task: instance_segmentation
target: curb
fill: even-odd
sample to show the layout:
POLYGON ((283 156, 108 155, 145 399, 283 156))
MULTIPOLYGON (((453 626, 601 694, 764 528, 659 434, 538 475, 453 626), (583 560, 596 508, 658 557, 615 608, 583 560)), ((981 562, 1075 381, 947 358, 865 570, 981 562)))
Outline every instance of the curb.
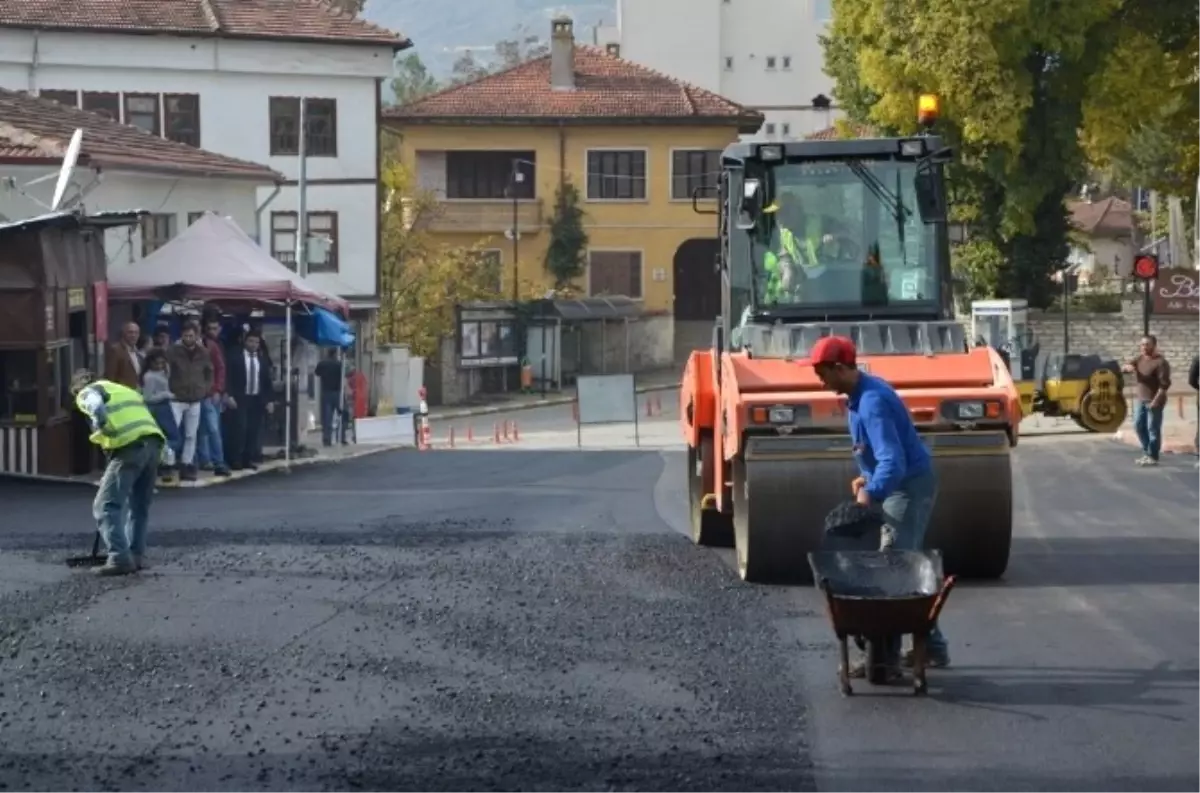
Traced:
POLYGON ((249 479, 266 474, 287 473, 293 468, 323 464, 336 464, 385 452, 407 448, 399 444, 375 444, 356 453, 343 455, 335 458, 317 456, 297 459, 292 461, 290 467, 282 464, 268 469, 261 469, 241 475, 220 478, 214 477, 192 482, 179 482, 172 484, 158 484, 158 489, 198 489, 218 486, 249 479))
MULTIPOLYGON (((431 412, 429 416, 431 420, 468 418, 476 416, 527 410, 546 407, 573 404, 576 400, 575 396, 569 397, 552 397, 545 399, 508 405, 494 405, 444 412, 431 412)), ((645 386, 636 388, 634 392, 638 394, 674 390, 680 386, 676 384, 645 386)))

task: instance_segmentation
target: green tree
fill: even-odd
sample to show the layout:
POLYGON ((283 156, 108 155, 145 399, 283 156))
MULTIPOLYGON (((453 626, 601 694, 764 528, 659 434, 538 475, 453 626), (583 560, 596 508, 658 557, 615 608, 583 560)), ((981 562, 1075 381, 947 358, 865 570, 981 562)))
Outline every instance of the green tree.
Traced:
POLYGON ((391 82, 392 91, 395 103, 401 105, 410 103, 437 91, 442 87, 436 78, 431 74, 419 55, 412 53, 397 58, 394 69, 395 75, 391 82))
POLYGON ((545 257, 545 269, 553 276, 555 291, 574 287, 573 281, 584 273, 585 267, 585 252, 589 241, 584 226, 584 212, 580 205, 579 191, 569 179, 564 179, 559 188, 555 203, 555 212, 549 227, 550 238, 545 257))
POLYGON ((549 48, 536 34, 532 34, 526 28, 520 28, 513 37, 499 41, 495 46, 496 60, 495 69, 505 69, 514 67, 528 60, 544 56, 549 53, 549 48))
POLYGON ((1089 96, 1108 63, 1106 59, 1136 17, 1128 0, 1060 0, 1056 3, 1012 3, 999 0, 833 0, 834 18, 825 42, 826 68, 836 82, 835 94, 852 119, 892 133, 910 134, 916 131, 915 105, 918 94, 931 91, 941 96, 943 113, 938 130, 957 151, 958 160, 949 173, 955 218, 971 225, 973 245, 955 252, 959 277, 983 289, 981 278, 993 278, 993 294, 1026 298, 1035 306, 1046 306, 1055 294, 1049 276, 1065 262, 1069 224, 1063 200, 1085 173, 1086 161, 1080 133, 1089 96))
POLYGON ((463 50, 454 61, 451 71, 451 81, 452 85, 458 85, 479 79, 492 73, 492 69, 485 63, 480 61, 471 50, 463 50))

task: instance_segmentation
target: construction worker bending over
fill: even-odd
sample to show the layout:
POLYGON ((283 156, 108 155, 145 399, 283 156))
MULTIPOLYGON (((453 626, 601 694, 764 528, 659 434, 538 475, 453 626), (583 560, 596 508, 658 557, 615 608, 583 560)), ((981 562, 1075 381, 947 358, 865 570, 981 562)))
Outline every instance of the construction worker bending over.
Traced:
POLYGON ((92 429, 90 440, 105 452, 107 463, 94 503, 93 512, 101 536, 107 548, 107 561, 95 571, 100 576, 127 575, 145 567, 144 557, 150 505, 153 497, 158 467, 165 444, 165 435, 138 392, 126 386, 105 380, 96 380, 91 372, 82 370, 75 373, 71 383, 76 405, 88 418, 92 429))
MULTIPOLYGON (((900 550, 921 550, 936 501, 938 484, 930 453, 918 435, 908 410, 894 389, 885 381, 857 369, 855 345, 848 337, 831 336, 818 339, 811 352, 811 363, 817 376, 828 389, 848 397, 849 432, 860 474, 851 484, 851 490, 858 504, 881 509, 884 523, 880 547, 900 550)), ((929 666, 946 667, 950 662, 945 638, 935 624, 928 641, 929 666)), ((889 647, 889 676, 894 679, 900 676, 899 643, 889 647)), ((865 663, 858 661, 849 670, 852 677, 865 677, 865 663)))

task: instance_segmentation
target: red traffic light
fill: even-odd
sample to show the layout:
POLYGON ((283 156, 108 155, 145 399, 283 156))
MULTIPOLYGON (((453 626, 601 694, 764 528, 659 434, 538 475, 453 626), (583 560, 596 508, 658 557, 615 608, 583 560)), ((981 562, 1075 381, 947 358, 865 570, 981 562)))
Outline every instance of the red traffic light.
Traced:
POLYGON ((1136 257, 1133 266, 1133 270, 1136 277, 1145 280, 1151 280, 1157 277, 1159 269, 1159 264, 1157 258, 1152 255, 1144 254, 1136 257))

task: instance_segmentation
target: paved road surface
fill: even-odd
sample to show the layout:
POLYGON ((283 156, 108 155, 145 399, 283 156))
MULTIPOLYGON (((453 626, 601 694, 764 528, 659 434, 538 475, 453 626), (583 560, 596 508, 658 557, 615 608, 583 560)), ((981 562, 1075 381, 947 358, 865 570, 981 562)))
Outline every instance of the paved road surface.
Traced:
POLYGON ((1175 457, 1160 470, 1133 469, 1130 449, 1081 434, 1024 439, 1018 451, 1017 538, 1005 582, 959 586, 944 617, 956 668, 932 673, 929 700, 885 691, 844 700, 836 693, 832 639, 813 590, 741 585, 728 554, 693 548, 684 536, 683 461, 671 415, 643 424, 648 449, 636 450, 622 428, 592 428, 589 449, 574 450, 569 408, 521 412, 522 441, 505 447, 387 454, 199 491, 165 492, 156 505, 155 570, 122 581, 99 581, 60 566, 61 554, 87 544, 87 492, 0 484, 0 783, 12 789, 244 789, 1197 790, 1198 484, 1191 460, 1175 457))

